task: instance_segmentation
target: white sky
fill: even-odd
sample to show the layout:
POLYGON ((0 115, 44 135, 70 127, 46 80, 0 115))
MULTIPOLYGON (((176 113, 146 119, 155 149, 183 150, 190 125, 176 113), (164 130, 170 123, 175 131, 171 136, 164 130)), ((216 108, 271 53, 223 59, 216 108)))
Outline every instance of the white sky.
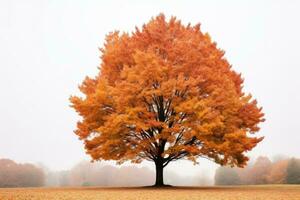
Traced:
MULTIPOLYGON (((83 146, 73 133, 78 116, 69 106, 68 98, 72 94, 78 94, 77 86, 87 74, 93 76, 97 74, 97 67, 100 63, 98 47, 102 46, 105 35, 112 30, 133 31, 135 26, 140 26, 161 12, 165 13, 167 17, 174 15, 185 23, 201 23, 202 31, 209 33, 218 46, 226 51, 226 56, 235 70, 242 73, 245 80, 245 90, 252 93, 264 110, 267 119, 258 135, 264 135, 265 139, 249 154, 253 156, 266 155, 271 157, 278 154, 300 157, 300 134, 299 130, 300 96, 300 58, 299 54, 300 40, 300 1, 260 1, 211 1, 176 1, 172 0, 156 1, 91 1, 36 0, 28 1, 0 0, 0 143, 0 157, 10 158, 20 162, 41 162, 53 169, 67 169, 82 159, 90 159, 84 153, 83 146)), ((216 165, 200 159, 200 166, 195 166, 188 162, 173 163, 169 168, 176 170, 182 174, 192 174, 213 169, 216 165)))

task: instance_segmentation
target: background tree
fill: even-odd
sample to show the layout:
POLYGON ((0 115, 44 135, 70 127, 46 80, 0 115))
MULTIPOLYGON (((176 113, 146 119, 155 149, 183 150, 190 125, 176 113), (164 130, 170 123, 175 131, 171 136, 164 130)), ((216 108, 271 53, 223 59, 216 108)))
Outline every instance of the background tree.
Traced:
POLYGON ((286 182, 289 184, 300 184, 300 159, 293 158, 289 160, 286 172, 287 172, 286 182))
POLYGON ((84 161, 79 163, 71 169, 70 174, 70 185, 73 186, 144 186, 148 184, 151 184, 153 175, 151 171, 147 168, 143 167, 144 168, 139 168, 135 166, 126 166, 118 168, 113 166, 107 165, 101 165, 101 163, 91 163, 87 161, 84 161))
POLYGON ((15 187, 19 186, 17 184, 16 174, 17 170, 17 165, 14 161, 7 159, 1 159, 0 162, 0 187, 15 187))
POLYGON ((102 53, 101 57, 102 61, 99 74, 94 78, 87 77, 80 87, 83 97, 72 96, 70 100, 74 109, 82 116, 82 120, 78 122, 75 132, 84 143, 86 151, 94 160, 116 160, 120 164, 128 160, 138 163, 144 160, 154 161, 156 168, 156 186, 163 186, 163 170, 170 162, 185 158, 195 162, 198 157, 210 159, 222 165, 244 166, 248 159, 244 153, 252 149, 263 138, 251 137, 248 133, 253 134, 259 130, 258 124, 263 121, 263 114, 256 101, 242 91, 242 80, 241 75, 236 73, 224 57, 224 51, 218 49, 216 43, 212 42, 210 36, 201 32, 199 23, 192 27, 189 23, 186 27, 173 17, 168 22, 162 14, 131 34, 115 32, 108 34, 104 48, 100 49, 102 53))
POLYGON ((240 184, 240 178, 235 168, 225 167, 220 167, 216 170, 215 177, 215 185, 236 185, 240 184))
POLYGON ((268 183, 267 178, 268 178, 268 174, 270 171, 272 166, 272 162, 270 161, 268 157, 261 156, 257 158, 256 161, 249 171, 251 175, 251 184, 264 184, 268 183))
POLYGON ((59 171, 57 175, 58 181, 58 183, 60 187, 69 186, 70 184, 70 171, 66 170, 62 170, 64 171, 59 171))
MULTIPOLYGON (((295 183, 299 183, 300 171, 300 163, 299 159, 294 158, 290 159, 286 157, 283 157, 272 163, 267 157, 261 156, 255 160, 254 164, 249 164, 244 168, 233 168, 229 170, 234 171, 238 174, 239 180, 239 184, 247 185, 268 184, 276 184, 295 183)), ((233 172, 222 170, 218 168, 215 173, 215 185, 222 184, 231 184, 231 176, 235 176, 233 172)))
POLYGON ((7 159, 0 159, 0 187, 37 187, 42 186, 44 185, 45 177, 44 173, 43 173, 42 169, 39 168, 31 164, 19 164, 11 160, 7 159))
POLYGON ((272 164, 271 169, 268 173, 267 178, 267 182, 273 184, 282 184, 286 183, 287 169, 288 164, 288 160, 286 159, 284 160, 280 160, 272 164))
POLYGON ((270 183, 270 181, 272 178, 270 177, 270 173, 273 165, 269 158, 264 156, 259 156, 255 161, 253 164, 251 164, 244 168, 235 169, 237 172, 240 178, 240 184, 248 185, 265 184, 270 183))

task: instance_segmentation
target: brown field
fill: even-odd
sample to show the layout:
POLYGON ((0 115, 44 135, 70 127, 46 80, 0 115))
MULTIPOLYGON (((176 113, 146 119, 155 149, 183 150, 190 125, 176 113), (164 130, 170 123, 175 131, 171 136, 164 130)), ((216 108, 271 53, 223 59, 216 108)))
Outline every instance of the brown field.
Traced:
POLYGON ((16 188, 0 189, 0 200, 110 200, 117 199, 132 200, 143 199, 141 200, 153 199, 162 200, 160 199, 175 200, 179 199, 194 200, 251 200, 300 200, 300 185, 271 185, 267 186, 246 186, 224 187, 175 187, 162 189, 146 188, 95 188, 91 187, 79 188, 16 188))

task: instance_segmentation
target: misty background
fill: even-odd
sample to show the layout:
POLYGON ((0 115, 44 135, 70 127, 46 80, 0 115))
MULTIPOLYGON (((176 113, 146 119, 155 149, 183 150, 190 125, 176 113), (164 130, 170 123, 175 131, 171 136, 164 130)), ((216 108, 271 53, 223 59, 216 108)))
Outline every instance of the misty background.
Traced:
MULTIPOLYGON (((0 159, 0 188, 7 187, 81 187, 87 186, 116 187, 149 186, 155 182, 155 174, 154 170, 144 166, 131 165, 127 166, 114 166, 109 163, 103 162, 96 162, 92 163, 88 161, 81 161, 68 170, 58 170, 54 171, 42 164, 35 165, 28 163, 18 163, 9 159, 0 159)), ((180 175, 179 171, 167 170, 164 176, 165 182, 170 185, 177 186, 200 186, 223 185, 250 185, 273 184, 300 184, 300 159, 281 156, 275 156, 272 160, 264 156, 260 156, 255 160, 250 160, 247 166, 243 168, 224 166, 216 168, 213 178, 206 173, 196 173, 190 176, 184 175, 180 175)))
MULTIPOLYGON (((100 64, 98 47, 102 47, 106 33, 116 30, 131 32, 135 26, 141 26, 155 16, 162 12, 168 17, 175 16, 186 24, 190 22, 194 24, 200 22, 202 32, 208 32, 221 49, 225 50, 225 56, 237 72, 241 73, 245 80, 244 91, 252 94, 263 108, 266 120, 261 126, 258 136, 265 136, 264 140, 248 154, 254 161, 259 155, 268 156, 271 160, 277 156, 300 157, 299 145, 300 141, 299 127, 300 97, 299 61, 300 31, 299 21, 300 17, 300 2, 295 0, 237 1, 172 1, 168 0, 158 1, 100 1, 52 0, 32 1, 1 0, 0 5, 0 135, 0 158, 9 158, 18 163, 33 163, 39 166, 45 166, 51 171, 68 171, 81 161, 90 159, 85 153, 82 143, 73 132, 79 117, 69 106, 69 96, 79 94, 78 86, 86 76, 95 76, 98 72, 97 68, 100 64)), ((166 175, 174 173, 186 184, 192 183, 191 177, 208 176, 211 184, 218 165, 203 159, 199 159, 199 166, 187 161, 178 161, 170 164, 166 169, 166 175)), ((136 167, 154 171, 154 165, 148 162, 144 162, 136 167)), ((112 162, 101 162, 95 165, 108 165, 115 168, 121 168, 112 162)), ((127 163, 120 167, 132 166, 127 163)))

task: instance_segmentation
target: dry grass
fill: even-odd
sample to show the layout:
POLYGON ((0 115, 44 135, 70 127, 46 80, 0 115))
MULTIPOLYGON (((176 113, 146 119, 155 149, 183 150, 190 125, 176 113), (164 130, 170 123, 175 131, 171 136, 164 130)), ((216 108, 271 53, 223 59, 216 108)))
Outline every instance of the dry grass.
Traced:
POLYGON ((0 189, 0 200, 108 200, 119 199, 134 200, 141 199, 145 200, 150 199, 161 200, 159 199, 174 200, 197 200, 248 200, 252 199, 259 200, 300 200, 300 185, 273 185, 271 186, 253 186, 231 187, 177 187, 160 189, 148 188, 95 188, 91 187, 85 188, 42 188, 0 189))

